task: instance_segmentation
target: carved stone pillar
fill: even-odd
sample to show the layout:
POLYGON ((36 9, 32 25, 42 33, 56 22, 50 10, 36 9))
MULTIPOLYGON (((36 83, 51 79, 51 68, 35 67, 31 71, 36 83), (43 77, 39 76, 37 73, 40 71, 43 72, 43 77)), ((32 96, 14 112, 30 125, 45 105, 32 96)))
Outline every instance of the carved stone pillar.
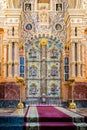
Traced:
POLYGON ((7 70, 7 55, 8 57, 7 52, 7 45, 4 45, 4 78, 8 77, 7 76, 6 72, 7 70))
POLYGON ((81 69, 82 73, 82 77, 85 77, 85 58, 84 60, 85 56, 84 58, 85 47, 86 46, 82 45, 82 63, 81 61, 82 65, 82 69, 81 67, 82 71, 81 69))
POLYGON ((72 63, 72 68, 71 66, 72 70, 72 75, 70 76, 75 77, 75 63, 72 63))
POLYGON ((72 53, 71 57, 70 61, 71 59, 71 67, 72 65, 71 69, 72 67, 71 73, 72 71, 71 77, 75 77, 75 43, 73 41, 71 44, 71 55, 72 53))
POLYGON ((79 62, 77 65, 78 70, 77 75, 79 77, 81 77, 81 64, 79 62))
POLYGON ((81 48, 82 48, 82 63, 84 64, 85 61, 84 60, 85 56, 84 58, 84 51, 85 53, 84 46, 83 44, 81 48))
POLYGON ((85 66, 86 65, 82 64, 82 77, 85 77, 85 66))
POLYGON ((8 77, 12 78, 12 63, 8 63, 8 77))
POLYGON ((79 42, 77 45, 77 62, 81 62, 81 53, 80 48, 81 46, 79 42))
POLYGON ((78 67, 77 77, 81 77, 81 47, 80 49, 81 45, 80 43, 77 43, 77 69, 78 67))
POLYGON ((76 61, 75 60, 75 43, 72 43, 72 62, 76 61))
POLYGON ((16 41, 14 44, 14 75, 15 77, 19 75, 18 70, 18 56, 19 58, 18 51, 18 43, 16 41))
POLYGON ((13 42, 9 43, 9 53, 8 66, 8 73, 9 71, 8 76, 11 77, 12 77, 12 43, 13 42))

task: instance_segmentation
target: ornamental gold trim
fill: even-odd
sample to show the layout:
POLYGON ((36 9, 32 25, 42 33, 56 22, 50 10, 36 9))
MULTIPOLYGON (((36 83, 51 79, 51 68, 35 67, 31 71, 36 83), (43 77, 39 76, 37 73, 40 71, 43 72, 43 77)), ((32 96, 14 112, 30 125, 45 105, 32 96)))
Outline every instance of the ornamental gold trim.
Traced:
POLYGON ((44 38, 42 38, 40 42, 40 43, 42 46, 46 46, 48 42, 48 40, 44 38))

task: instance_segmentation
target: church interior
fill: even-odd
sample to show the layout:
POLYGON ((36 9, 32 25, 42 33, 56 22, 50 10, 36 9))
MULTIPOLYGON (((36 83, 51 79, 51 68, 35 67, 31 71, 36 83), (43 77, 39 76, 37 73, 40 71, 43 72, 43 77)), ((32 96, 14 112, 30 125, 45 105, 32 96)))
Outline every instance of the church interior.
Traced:
POLYGON ((67 130, 87 130, 87 70, 86 72, 87 66, 87 0, 0 0, 0 57, 0 130, 42 130, 47 129, 54 130, 52 129, 67 130))

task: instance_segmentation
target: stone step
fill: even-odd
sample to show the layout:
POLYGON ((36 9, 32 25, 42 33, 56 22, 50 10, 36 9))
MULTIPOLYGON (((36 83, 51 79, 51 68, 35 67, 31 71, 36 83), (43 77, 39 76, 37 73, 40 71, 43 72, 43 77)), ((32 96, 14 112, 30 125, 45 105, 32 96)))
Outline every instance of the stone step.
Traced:
POLYGON ((87 130, 87 124, 85 123, 74 123, 76 124, 69 122, 64 122, 66 123, 62 122, 45 122, 37 123, 39 122, 35 123, 24 123, 24 128, 28 129, 29 130, 52 130, 56 129, 61 130, 87 130))
POLYGON ((4 123, 0 124, 0 130, 23 130, 24 128, 23 123, 4 123))
POLYGON ((24 117, 17 117, 7 116, 9 117, 5 116, 1 117, 0 115, 0 124, 6 124, 4 123, 8 124, 6 123, 10 124, 23 123, 24 121, 24 117))

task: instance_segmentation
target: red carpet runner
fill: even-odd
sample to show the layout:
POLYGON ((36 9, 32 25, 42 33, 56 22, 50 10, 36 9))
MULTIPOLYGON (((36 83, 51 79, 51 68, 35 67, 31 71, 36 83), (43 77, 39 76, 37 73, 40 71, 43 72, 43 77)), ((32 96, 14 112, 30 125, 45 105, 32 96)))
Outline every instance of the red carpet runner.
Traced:
POLYGON ((37 109, 39 117, 40 127, 41 130, 47 129, 48 130, 53 130, 55 127, 55 129, 64 130, 76 130, 76 126, 72 123, 72 118, 67 115, 59 110, 58 110, 55 108, 51 106, 46 106, 44 107, 38 106, 37 109))
POLYGON ((46 106, 44 107, 38 106, 37 109, 39 117, 39 121, 42 122, 72 122, 72 118, 67 115, 59 110, 58 110, 55 108, 51 106, 46 106))
POLYGON ((35 109, 36 109, 36 110, 38 114, 38 116, 37 117, 33 115, 32 117, 29 117, 28 113, 29 114, 28 110, 29 112, 29 108, 30 109, 29 107, 26 113, 26 115, 25 119, 26 123, 24 123, 24 130, 26 129, 27 130, 55 130, 53 129, 58 130, 77 130, 77 128, 72 122, 72 118, 66 114, 55 108, 51 106, 37 106, 36 108, 34 107, 31 108, 35 109))

